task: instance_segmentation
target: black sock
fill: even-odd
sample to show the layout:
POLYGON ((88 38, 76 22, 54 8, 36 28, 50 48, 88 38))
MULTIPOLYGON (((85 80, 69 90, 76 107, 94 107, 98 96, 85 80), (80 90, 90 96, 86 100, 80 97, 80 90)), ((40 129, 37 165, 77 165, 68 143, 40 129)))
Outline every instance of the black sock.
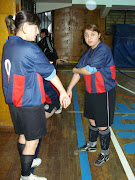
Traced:
POLYGON ((109 153, 109 149, 108 151, 110 143, 110 130, 108 127, 107 129, 103 131, 99 131, 100 137, 101 148, 101 152, 105 152, 103 153, 105 154, 109 153))
POLYGON ((31 167, 34 157, 34 155, 23 155, 22 153, 21 158, 21 165, 22 169, 21 174, 23 176, 29 176, 30 174, 31 167))
POLYGON ((97 127, 95 126, 89 125, 89 141, 92 142, 96 142, 99 134, 99 131, 97 127))
POLYGON ((18 141, 17 146, 18 150, 21 157, 24 147, 25 147, 25 144, 20 144, 18 141))

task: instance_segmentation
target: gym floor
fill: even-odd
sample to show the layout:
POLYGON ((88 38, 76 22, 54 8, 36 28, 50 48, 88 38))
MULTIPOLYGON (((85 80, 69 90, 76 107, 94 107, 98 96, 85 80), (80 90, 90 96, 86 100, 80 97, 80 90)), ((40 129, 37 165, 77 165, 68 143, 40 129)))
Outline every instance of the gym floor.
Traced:
MULTIPOLYGON (((135 68, 117 68, 117 80, 119 84, 116 90, 117 95, 116 102, 116 108, 114 120, 114 123, 111 127, 111 136, 109 161, 100 167, 96 167, 94 163, 100 152, 100 143, 98 138, 97 151, 92 153, 81 153, 77 155, 74 155, 74 151, 78 148, 79 144, 84 144, 88 139, 88 129, 89 123, 87 119, 83 117, 85 85, 82 77, 74 89, 72 103, 67 109, 63 109, 62 114, 55 114, 47 120, 47 135, 43 138, 42 138, 35 155, 43 160, 40 166, 32 170, 33 173, 39 176, 47 177, 48 180, 117 180, 115 179, 124 180, 135 180, 135 91, 135 68)), ((18 136, 13 132, 8 132, 0 131, 0 180, 18 180, 20 177, 21 169, 19 155, 17 149, 17 142, 18 136)), ((73 67, 71 64, 66 66, 60 66, 57 73, 66 90, 71 78, 71 71, 73 67)))

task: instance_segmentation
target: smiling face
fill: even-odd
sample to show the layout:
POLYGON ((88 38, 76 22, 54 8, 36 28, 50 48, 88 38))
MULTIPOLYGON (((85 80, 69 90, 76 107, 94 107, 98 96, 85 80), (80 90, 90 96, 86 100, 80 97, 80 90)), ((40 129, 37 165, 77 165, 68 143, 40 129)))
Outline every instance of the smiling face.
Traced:
POLYGON ((96 47, 100 42, 101 33, 96 32, 98 31, 94 31, 87 29, 84 31, 84 35, 85 41, 89 47, 90 45, 92 49, 96 48, 96 47))

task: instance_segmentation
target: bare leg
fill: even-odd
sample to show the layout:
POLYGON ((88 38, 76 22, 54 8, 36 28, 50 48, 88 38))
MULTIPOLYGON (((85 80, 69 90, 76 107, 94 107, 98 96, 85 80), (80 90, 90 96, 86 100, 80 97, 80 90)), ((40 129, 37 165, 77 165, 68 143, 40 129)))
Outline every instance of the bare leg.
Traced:
POLYGON ((37 140, 27 141, 26 141, 24 150, 23 151, 23 155, 34 155, 39 141, 39 139, 35 139, 37 140))
POLYGON ((19 136, 19 138, 18 142, 21 144, 25 144, 26 140, 25 141, 25 136, 23 134, 19 136))
POLYGON ((96 126, 95 121, 96 120, 90 119, 89 120, 89 121, 92 126, 96 126))
POLYGON ((45 111, 45 115, 46 119, 50 118, 55 112, 55 109, 53 109, 51 113, 49 113, 45 111))

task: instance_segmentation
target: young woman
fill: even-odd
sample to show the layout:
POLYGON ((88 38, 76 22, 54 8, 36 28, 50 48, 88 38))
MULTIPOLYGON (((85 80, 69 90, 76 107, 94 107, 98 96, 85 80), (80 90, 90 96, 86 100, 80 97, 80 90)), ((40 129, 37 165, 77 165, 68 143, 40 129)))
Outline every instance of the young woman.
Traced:
POLYGON ((27 11, 21 11, 16 14, 15 20, 11 19, 13 18, 10 14, 6 19, 6 23, 9 30, 11 34, 15 34, 15 36, 9 36, 9 39, 4 46, 3 52, 2 65, 3 89, 7 105, 9 104, 11 115, 16 133, 19 134, 18 147, 19 152, 21 156, 21 168, 22 168, 20 180, 47 180, 43 177, 38 177, 32 174, 30 174, 30 170, 39 139, 46 135, 46 121, 44 111, 45 94, 44 89, 43 82, 43 78, 51 82, 59 90, 60 96, 60 102, 65 109, 70 103, 70 100, 63 87, 59 79, 56 74, 56 71, 54 67, 49 61, 38 46, 34 43, 31 42, 35 40, 38 33, 39 33, 38 28, 40 21, 37 15, 30 13, 27 11))
POLYGON ((97 166, 101 166, 107 161, 109 160, 109 154, 110 132, 109 127, 113 122, 114 113, 115 107, 115 101, 116 97, 115 88, 117 86, 116 77, 116 72, 111 50, 108 46, 101 41, 101 34, 98 25, 94 24, 89 24, 84 30, 84 36, 86 44, 90 47, 83 55, 75 68, 73 68, 73 76, 71 81, 68 87, 67 93, 71 99, 72 97, 72 89, 79 80, 81 75, 83 74, 86 85, 85 103, 84 108, 84 116, 89 119, 90 124, 89 127, 89 142, 84 145, 84 146, 77 149, 77 152, 86 152, 84 151, 92 152, 96 151, 96 147, 98 135, 100 136, 101 152, 94 164, 97 166))

